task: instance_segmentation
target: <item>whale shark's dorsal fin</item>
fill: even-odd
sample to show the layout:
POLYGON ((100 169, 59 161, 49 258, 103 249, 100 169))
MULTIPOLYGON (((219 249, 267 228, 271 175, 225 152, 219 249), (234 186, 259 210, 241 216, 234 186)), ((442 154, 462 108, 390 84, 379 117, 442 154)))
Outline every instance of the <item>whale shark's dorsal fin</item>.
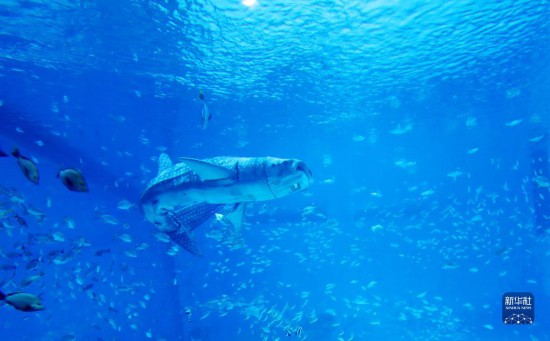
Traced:
POLYGON ((172 161, 168 155, 164 153, 162 153, 158 158, 158 165, 159 169, 158 170, 158 174, 162 173, 165 170, 169 168, 173 167, 172 161))
POLYGON ((201 181, 210 180, 215 180, 231 178, 237 175, 235 171, 227 168, 204 161, 196 159, 182 157, 180 160, 188 166, 192 171, 198 175, 201 181))

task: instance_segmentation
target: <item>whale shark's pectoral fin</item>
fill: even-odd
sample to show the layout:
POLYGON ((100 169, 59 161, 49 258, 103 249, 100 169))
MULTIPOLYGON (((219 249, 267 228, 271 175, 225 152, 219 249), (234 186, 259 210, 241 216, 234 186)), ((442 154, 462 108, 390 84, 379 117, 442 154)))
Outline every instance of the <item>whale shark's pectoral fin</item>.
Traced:
POLYGON ((227 213, 224 217, 224 219, 234 227, 236 235, 240 233, 242 227, 245 214, 245 204, 241 203, 238 203, 233 206, 233 210, 229 213, 227 213))
POLYGON ((202 257, 203 255, 197 245, 196 241, 193 237, 191 231, 182 229, 166 233, 170 238, 177 244, 195 256, 202 257))
POLYGON ((202 254, 192 236, 192 231, 210 218, 221 205, 213 204, 209 204, 202 202, 174 210, 168 214, 170 224, 174 228, 173 231, 167 233, 175 243, 181 246, 189 252, 197 256, 201 256, 202 254))
POLYGON ((175 226, 179 228, 185 228, 192 231, 213 216, 217 209, 224 205, 214 204, 209 204, 205 202, 200 202, 191 205, 179 208, 173 211, 168 214, 175 226))
POLYGON ((189 158, 185 158, 183 157, 179 159, 188 166, 192 171, 198 175, 201 181, 211 180, 215 180, 231 178, 236 177, 237 175, 236 171, 224 167, 200 160, 189 158))

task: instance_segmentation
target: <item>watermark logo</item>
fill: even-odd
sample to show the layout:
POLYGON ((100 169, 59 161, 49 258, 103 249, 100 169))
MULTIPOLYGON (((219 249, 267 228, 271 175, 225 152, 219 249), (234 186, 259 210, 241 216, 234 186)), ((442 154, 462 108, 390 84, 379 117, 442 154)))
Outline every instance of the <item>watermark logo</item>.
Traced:
POLYGON ((509 325, 530 324, 534 324, 534 319, 535 299, 532 293, 524 292, 508 292, 503 295, 502 300, 502 318, 504 323, 509 325))

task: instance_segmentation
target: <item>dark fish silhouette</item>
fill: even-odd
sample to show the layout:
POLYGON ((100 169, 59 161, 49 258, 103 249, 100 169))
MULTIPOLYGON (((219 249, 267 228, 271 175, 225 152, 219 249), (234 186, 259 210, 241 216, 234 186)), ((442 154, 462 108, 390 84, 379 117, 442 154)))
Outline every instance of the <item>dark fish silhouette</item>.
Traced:
POLYGON ((26 268, 28 270, 32 270, 36 269, 36 268, 40 262, 40 260, 38 259, 33 259, 27 263, 26 268))
POLYGON ((40 311, 45 309, 45 307, 37 296, 31 294, 20 292, 5 294, 0 291, 0 300, 2 300, 16 309, 21 311, 28 312, 40 311))
POLYGON ((65 187, 71 191, 80 192, 88 192, 89 188, 87 183, 83 175, 79 170, 72 168, 67 168, 59 171, 56 178, 60 178, 65 187))
POLYGON ((95 256, 102 256, 102 255, 110 253, 112 251, 109 249, 101 249, 103 250, 99 250, 95 252, 95 256))
POLYGON ((28 227, 28 224, 26 220, 20 216, 16 214, 13 218, 14 218, 19 225, 19 226, 24 227, 28 227))
POLYGON ((17 162, 21 170, 26 178, 30 181, 35 184, 39 184, 39 174, 38 169, 36 165, 33 161, 28 158, 24 156, 19 152, 18 148, 14 148, 12 155, 17 158, 17 162))
POLYGON ((209 110, 207 105, 203 94, 201 89, 199 96, 199 98, 202 102, 201 119, 201 124, 203 129, 206 129, 210 120, 211 120, 212 116, 209 110))

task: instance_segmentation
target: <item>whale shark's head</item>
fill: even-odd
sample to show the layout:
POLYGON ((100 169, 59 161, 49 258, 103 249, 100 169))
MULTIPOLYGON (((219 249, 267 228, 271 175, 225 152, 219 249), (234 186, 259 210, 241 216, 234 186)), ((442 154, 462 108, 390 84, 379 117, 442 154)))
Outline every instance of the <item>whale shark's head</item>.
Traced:
POLYGON ((309 188, 313 180, 311 171, 303 161, 292 159, 282 159, 270 157, 266 157, 265 172, 267 184, 270 190, 276 198, 283 197, 291 193, 301 191, 309 188))

